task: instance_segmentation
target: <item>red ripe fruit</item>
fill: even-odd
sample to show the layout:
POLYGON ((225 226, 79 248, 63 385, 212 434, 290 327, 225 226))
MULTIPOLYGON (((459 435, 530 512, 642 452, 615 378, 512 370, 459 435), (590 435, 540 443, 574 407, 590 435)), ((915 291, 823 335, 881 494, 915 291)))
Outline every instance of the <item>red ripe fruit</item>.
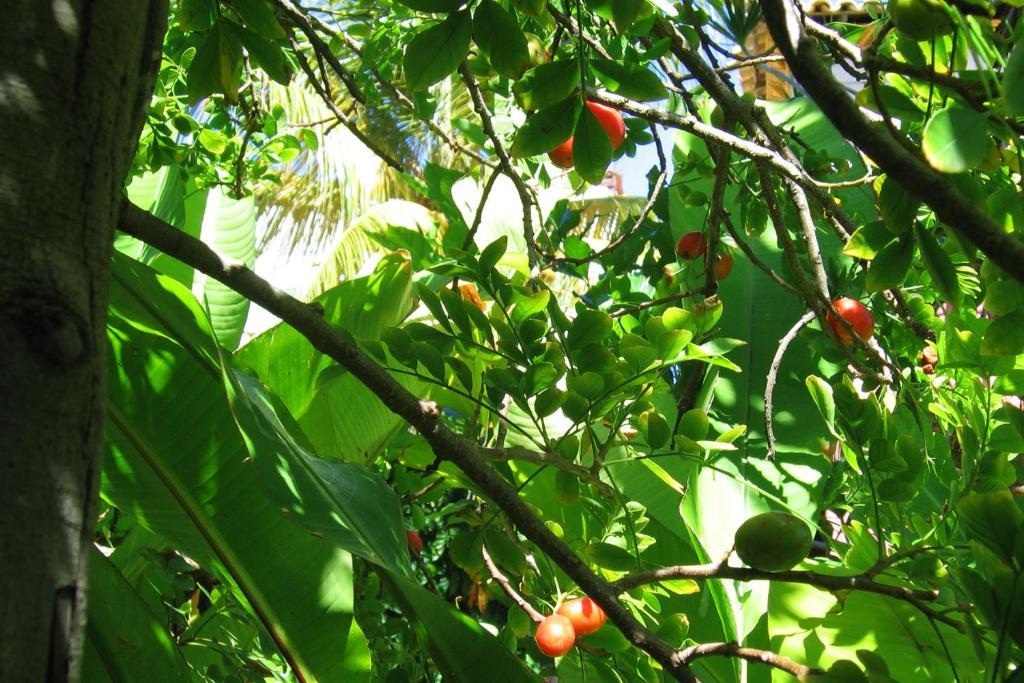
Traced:
POLYGON ((596 632, 603 626, 607 618, 605 613, 601 607, 589 597, 583 597, 564 602, 557 610, 557 614, 567 617, 571 622, 576 636, 586 636, 596 632))
POLYGON ((618 149, 622 144, 625 138, 625 125, 624 120, 620 113, 616 110, 596 102, 587 101, 586 105, 609 137, 613 150, 618 149))
POLYGON ((734 263, 733 257, 729 253, 724 253, 719 255, 715 263, 715 278, 720 281, 726 278, 732 271, 734 263))
POLYGON ((676 248, 676 252, 679 257, 684 260, 693 260, 706 253, 706 243, 702 232, 691 232, 682 236, 677 243, 676 248))
MULTIPOLYGON (((847 297, 843 297, 833 302, 833 307, 840 317, 849 323, 858 337, 865 341, 872 337, 874 326, 874 321, 872 315, 862 303, 847 297)), ((827 316, 827 322, 838 337, 846 344, 851 344, 853 340, 847 328, 835 318, 834 314, 830 311, 827 316)))
POLYGON ((553 164, 559 168, 568 169, 572 168, 574 164, 573 155, 573 137, 570 138, 547 154, 553 164))
POLYGON ((553 614, 542 621, 537 629, 535 637, 537 645, 541 652, 548 656, 555 657, 563 656, 572 648, 575 642, 575 633, 572 622, 566 617, 559 614, 553 614))
POLYGON ((407 530, 406 534, 408 547, 412 553, 418 555, 422 550, 424 545, 421 536, 415 531, 411 530, 407 530))

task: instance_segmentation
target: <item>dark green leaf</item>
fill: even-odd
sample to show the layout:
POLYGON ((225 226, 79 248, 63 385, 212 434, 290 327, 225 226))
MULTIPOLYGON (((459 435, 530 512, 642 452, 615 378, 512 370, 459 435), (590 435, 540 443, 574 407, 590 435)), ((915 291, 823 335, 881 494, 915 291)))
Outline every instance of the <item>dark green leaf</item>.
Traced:
POLYGON ((887 229, 885 223, 878 221, 863 225, 854 232, 843 249, 843 253, 855 258, 868 259, 873 259, 881 249, 893 240, 893 233, 887 229))
POLYGON ((876 292, 896 287, 902 284, 906 277, 912 263, 914 252, 914 240, 912 234, 906 233, 880 250, 872 262, 866 278, 866 289, 870 292, 876 292))
POLYGON ((657 75, 644 65, 628 64, 606 59, 592 59, 589 63, 597 76, 609 90, 627 98, 642 102, 657 101, 668 98, 668 91, 657 75))
POLYGON ((567 345, 573 349, 579 349, 588 344, 601 342, 612 329, 613 324, 610 315, 601 311, 588 309, 581 312, 572 323, 567 338, 567 345))
POLYGON ((589 107, 583 107, 579 115, 574 134, 573 147, 573 157, 575 168, 582 178, 592 184, 598 184, 603 180, 606 170, 612 159, 613 153, 611 142, 607 134, 589 107))
POLYGON ((579 98, 572 97, 545 108, 528 117, 517 133, 510 148, 510 154, 514 157, 525 157, 548 152, 564 142, 572 136, 577 116, 582 105, 579 98))
POLYGON ((468 52, 472 28, 471 16, 468 11, 462 10, 451 14, 443 21, 421 31, 412 39, 406 50, 403 64, 406 82, 411 90, 422 90, 445 78, 454 71, 465 58, 468 52))
POLYGON ((900 234, 910 229, 914 222, 920 202, 915 199, 905 191, 903 187, 890 177, 886 176, 882 183, 879 195, 879 210, 885 224, 893 233, 900 234))
POLYGON ((267 40, 283 39, 286 34, 278 20, 270 3, 266 0, 231 0, 231 3, 247 26, 267 40))
POLYGON ((208 29, 212 25, 214 14, 214 8, 211 0, 182 0, 179 7, 179 25, 183 31, 203 31, 208 29))
POLYGON ((578 62, 573 59, 563 59, 540 65, 527 72, 513 87, 513 92, 520 106, 524 109, 530 111, 558 103, 570 96, 579 87, 580 75, 578 62))
POLYGON ((492 0, 481 0, 474 13, 473 35, 476 42, 488 57, 491 64, 498 73, 510 78, 518 78, 530 67, 530 58, 526 37, 513 14, 503 8, 492 0))
POLYGON ((292 65, 282 44, 272 42, 255 32, 243 27, 240 31, 240 40, 257 66, 263 69, 271 79, 284 85, 289 84, 292 74, 292 65))
POLYGON ((89 598, 83 680, 101 680, 98 676, 99 672, 113 680, 132 681, 146 680, 152 683, 186 683, 192 680, 186 663, 164 625, 150 610, 135 589, 109 559, 93 548, 89 555, 89 598))
POLYGON ((402 4, 417 11, 432 13, 449 13, 454 11, 464 4, 465 0, 397 0, 402 4))
POLYGON ((949 256, 936 239, 932 231, 926 230, 919 225, 915 225, 915 232, 923 261, 933 280, 934 285, 945 301, 958 307, 961 297, 961 292, 955 268, 949 256))

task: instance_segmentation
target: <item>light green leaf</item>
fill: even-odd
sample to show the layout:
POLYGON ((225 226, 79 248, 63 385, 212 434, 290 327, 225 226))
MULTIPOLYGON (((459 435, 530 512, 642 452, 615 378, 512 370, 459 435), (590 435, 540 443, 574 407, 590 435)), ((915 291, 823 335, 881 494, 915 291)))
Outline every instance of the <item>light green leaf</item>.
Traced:
POLYGON ((650 102, 662 100, 668 98, 668 91, 656 74, 644 65, 628 64, 606 59, 592 59, 589 63, 600 81, 611 91, 630 99, 641 102, 650 102))
MULTIPOLYGON (((256 214, 253 196, 237 199, 229 197, 221 186, 210 189, 203 217, 200 237, 205 243, 224 257, 251 267, 255 260, 255 236, 256 214)), ((208 305, 215 332, 219 341, 225 348, 234 349, 240 341, 249 310, 249 300, 228 287, 201 274, 197 274, 193 286, 193 293, 208 305)))
POLYGON ((954 103, 936 112, 926 125, 923 132, 922 149, 929 163, 936 169, 944 173, 962 173, 975 167, 983 161, 988 151, 989 139, 984 115, 975 111, 954 103))
POLYGON ((228 405, 220 373, 218 352, 206 314, 189 292, 173 280, 121 256, 115 255, 108 319, 109 360, 107 449, 101 487, 103 497, 213 572, 250 606, 291 665, 309 680, 334 681, 369 680, 369 663, 364 642, 352 620, 352 572, 350 555, 305 532, 281 515, 264 494, 228 405))

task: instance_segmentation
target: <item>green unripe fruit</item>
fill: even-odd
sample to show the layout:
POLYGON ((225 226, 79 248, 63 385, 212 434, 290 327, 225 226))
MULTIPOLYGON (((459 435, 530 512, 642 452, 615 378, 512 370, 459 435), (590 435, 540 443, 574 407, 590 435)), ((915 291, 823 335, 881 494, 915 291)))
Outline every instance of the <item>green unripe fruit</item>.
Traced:
POLYGON ((888 0, 888 11, 893 25, 903 34, 918 41, 924 41, 949 33, 953 27, 949 17, 943 9, 941 2, 934 0, 888 0))
POLYGON ((772 572, 789 570, 808 556, 812 542, 812 536, 806 524, 790 514, 779 512, 767 512, 755 516, 744 522, 737 531, 735 537, 736 552, 744 563, 756 569, 772 572))

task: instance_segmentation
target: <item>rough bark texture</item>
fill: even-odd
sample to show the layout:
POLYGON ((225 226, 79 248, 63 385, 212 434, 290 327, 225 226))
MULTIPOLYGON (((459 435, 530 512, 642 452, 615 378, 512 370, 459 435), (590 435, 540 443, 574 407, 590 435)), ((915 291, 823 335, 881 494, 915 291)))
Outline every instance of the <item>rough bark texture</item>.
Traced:
POLYGON ((104 329, 111 243, 120 208, 120 195, 151 94, 167 13, 166 0, 5 0, 0 23, 0 360, 0 502, 0 615, 0 680, 7 682, 76 680, 82 646, 89 547, 92 533, 104 412, 104 329))

